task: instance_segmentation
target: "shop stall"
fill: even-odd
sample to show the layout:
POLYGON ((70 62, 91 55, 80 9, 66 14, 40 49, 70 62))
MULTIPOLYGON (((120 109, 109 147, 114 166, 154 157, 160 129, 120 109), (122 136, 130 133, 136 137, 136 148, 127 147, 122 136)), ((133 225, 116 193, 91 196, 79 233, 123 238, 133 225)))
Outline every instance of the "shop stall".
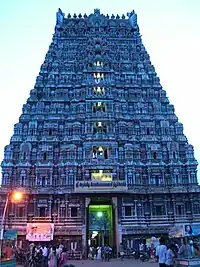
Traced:
POLYGON ((176 259, 175 260, 175 266, 178 267, 190 266, 195 267, 200 267, 200 257, 194 254, 194 247, 193 249, 189 248, 188 243, 189 245, 191 241, 196 240, 194 241, 198 244, 199 243, 200 229, 200 224, 185 224, 183 225, 177 225, 170 229, 169 233, 169 237, 172 239, 183 239, 183 237, 186 241, 186 245, 188 246, 188 253, 187 257, 181 256, 176 259), (189 250, 191 250, 190 252, 189 254, 189 250))

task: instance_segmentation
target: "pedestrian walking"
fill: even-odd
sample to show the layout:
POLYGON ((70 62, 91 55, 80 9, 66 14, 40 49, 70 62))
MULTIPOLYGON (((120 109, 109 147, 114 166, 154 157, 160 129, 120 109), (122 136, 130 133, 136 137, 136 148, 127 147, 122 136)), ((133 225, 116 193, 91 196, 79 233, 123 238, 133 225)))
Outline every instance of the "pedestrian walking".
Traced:
POLYGON ((166 260, 167 248, 165 244, 165 240, 162 238, 160 238, 160 245, 158 253, 159 261, 159 267, 166 267, 166 260))

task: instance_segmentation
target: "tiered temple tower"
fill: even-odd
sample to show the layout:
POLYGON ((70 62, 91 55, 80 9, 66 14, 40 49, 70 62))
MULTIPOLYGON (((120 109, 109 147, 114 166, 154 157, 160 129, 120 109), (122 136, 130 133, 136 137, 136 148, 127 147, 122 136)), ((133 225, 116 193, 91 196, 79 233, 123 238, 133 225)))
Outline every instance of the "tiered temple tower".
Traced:
POLYGON ((86 251, 88 244, 96 245, 108 242, 116 249, 123 240, 129 247, 133 246, 135 238, 167 234, 170 226, 194 222, 200 220, 199 189, 197 182, 197 162, 194 157, 193 148, 183 133, 183 127, 174 112, 174 107, 169 101, 142 42, 135 12, 128 13, 126 17, 102 15, 97 8, 92 15, 69 15, 65 18, 64 14, 59 8, 53 39, 29 97, 23 108, 19 121, 14 127, 14 133, 9 144, 5 148, 5 155, 2 164, 2 182, 0 211, 3 211, 5 195, 10 187, 23 187, 26 195, 23 203, 10 205, 5 227, 18 229, 18 239, 25 243, 26 224, 30 222, 50 222, 54 224, 54 240, 65 243, 68 249, 74 248, 77 252, 86 251))

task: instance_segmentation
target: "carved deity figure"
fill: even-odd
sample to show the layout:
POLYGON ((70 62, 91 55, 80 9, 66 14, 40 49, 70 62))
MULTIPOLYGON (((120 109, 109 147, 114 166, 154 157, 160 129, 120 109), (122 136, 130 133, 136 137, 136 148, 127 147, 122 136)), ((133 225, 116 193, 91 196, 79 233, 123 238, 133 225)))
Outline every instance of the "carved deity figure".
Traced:
POLYGON ((62 26, 64 19, 64 15, 65 15, 59 7, 57 14, 56 12, 56 28, 60 28, 62 26))
POLYGON ((133 28, 135 28, 137 25, 137 15, 134 10, 132 12, 128 13, 127 14, 127 15, 129 18, 130 23, 133 28))

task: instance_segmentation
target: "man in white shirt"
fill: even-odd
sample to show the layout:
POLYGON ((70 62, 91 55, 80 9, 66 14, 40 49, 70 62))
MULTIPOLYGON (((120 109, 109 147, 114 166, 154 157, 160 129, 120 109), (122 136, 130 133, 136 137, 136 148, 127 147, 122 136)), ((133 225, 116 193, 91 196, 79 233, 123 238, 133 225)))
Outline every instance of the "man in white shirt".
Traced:
POLYGON ((48 250, 46 246, 44 245, 43 244, 41 248, 42 252, 42 267, 47 267, 48 261, 48 250))
POLYGON ((160 246, 158 251, 159 263, 159 267, 166 267, 165 263, 166 261, 167 248, 165 244, 165 240, 162 238, 160 238, 160 246))

